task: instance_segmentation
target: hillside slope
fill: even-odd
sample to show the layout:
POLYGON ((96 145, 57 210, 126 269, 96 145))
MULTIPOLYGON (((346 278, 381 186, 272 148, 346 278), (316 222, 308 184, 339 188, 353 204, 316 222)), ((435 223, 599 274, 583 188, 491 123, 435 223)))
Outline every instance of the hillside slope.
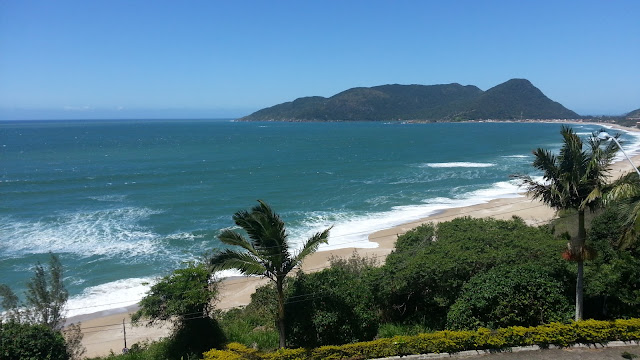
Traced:
POLYGON ((238 120, 245 121, 381 121, 406 120, 452 121, 487 119, 503 120, 522 119, 579 118, 579 115, 547 97, 526 79, 513 79, 485 91, 473 85, 448 84, 436 85, 384 85, 367 88, 361 87, 346 90, 328 98, 317 96, 301 98, 260 110, 238 120))

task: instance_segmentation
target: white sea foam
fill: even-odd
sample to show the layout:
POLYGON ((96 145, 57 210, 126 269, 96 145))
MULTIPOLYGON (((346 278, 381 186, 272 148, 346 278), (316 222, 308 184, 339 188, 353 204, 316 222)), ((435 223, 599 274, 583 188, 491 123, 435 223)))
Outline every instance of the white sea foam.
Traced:
POLYGON ((219 271, 215 273, 215 278, 218 279, 223 279, 233 277, 245 276, 238 270, 232 269, 230 270, 225 270, 219 271))
POLYGON ((171 240, 185 240, 194 241, 198 239, 201 239, 205 237, 205 234, 198 234, 184 232, 173 234, 166 236, 166 239, 171 240))
POLYGON ((107 310, 112 310, 137 304, 146 294, 151 287, 155 282, 157 278, 128 278, 86 288, 81 294, 71 297, 67 304, 67 317, 85 314, 89 314, 107 310))
POLYGON ((528 158, 531 156, 529 155, 508 155, 504 156, 501 157, 505 158, 528 158))
MULTIPOLYGON (((133 278, 123 279, 91 287, 85 288, 82 293, 71 297, 68 302, 66 308, 68 317, 106 311, 116 311, 139 303, 157 281, 160 277, 147 277, 145 278, 133 278)), ((216 277, 220 279, 230 277, 242 276, 241 272, 234 270, 227 270, 216 273, 216 277)))
POLYGON ((444 163, 429 163, 423 164, 424 167, 439 168, 479 168, 492 167, 496 165, 493 163, 489 163, 467 162, 446 162, 444 163))
POLYGON ((90 199, 98 201, 109 202, 122 202, 126 197, 126 195, 103 195, 101 196, 95 196, 89 197, 90 199))
POLYGON ((640 153, 640 133, 638 132, 628 132, 626 133, 629 138, 629 139, 621 144, 625 151, 629 156, 636 155, 640 153))
MULTIPOLYGON (((621 145, 624 151, 628 156, 632 156, 640 154, 640 132, 623 130, 605 125, 602 125, 603 128, 607 129, 609 134, 613 135, 620 132, 624 134, 621 143, 621 145)), ((626 161, 626 159, 620 151, 615 157, 614 161, 626 161)), ((635 166, 639 166, 639 164, 635 164, 635 166)))
POLYGON ((148 209, 134 208, 122 208, 117 209, 72 213, 49 218, 33 222, 16 221, 10 217, 4 217, 0 223, 0 238, 12 240, 0 242, 0 253, 11 256, 18 256, 29 253, 34 254, 51 252, 58 253, 71 253, 84 257, 96 255, 107 256, 132 257, 157 253, 158 249, 155 245, 159 239, 158 235, 151 232, 139 225, 139 221, 157 212, 148 209))
POLYGON ((425 199, 422 204, 397 206, 388 211, 359 214, 347 213, 324 213, 316 212, 309 215, 303 225, 292 229, 290 236, 294 243, 300 244, 313 234, 326 228, 332 226, 329 243, 320 247, 320 251, 351 247, 360 248, 375 248, 379 244, 369 241, 368 237, 371 233, 421 219, 448 209, 471 206, 486 203, 494 199, 505 198, 521 197, 524 190, 518 186, 518 182, 514 180, 495 183, 493 186, 461 194, 453 198, 442 197, 425 199))

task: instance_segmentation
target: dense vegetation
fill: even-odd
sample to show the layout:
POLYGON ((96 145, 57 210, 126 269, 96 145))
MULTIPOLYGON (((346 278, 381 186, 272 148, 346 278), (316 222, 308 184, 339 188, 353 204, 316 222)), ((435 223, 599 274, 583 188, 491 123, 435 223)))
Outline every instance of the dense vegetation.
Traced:
POLYGON ((290 335, 288 339, 290 345, 294 347, 315 347, 328 344, 350 343, 367 339, 372 339, 377 335, 379 324, 379 307, 375 300, 375 289, 372 285, 375 280, 372 276, 376 267, 373 261, 354 256, 348 260, 336 259, 331 260, 331 267, 317 273, 307 274, 300 272, 292 281, 289 288, 289 301, 287 305, 290 318, 287 324, 290 335))
MULTIPOLYGON (((558 210, 561 216, 550 224, 533 228, 517 217, 508 220, 461 218, 437 224, 424 224, 398 237, 394 250, 380 267, 374 259, 359 257, 356 252, 350 259, 332 259, 329 268, 309 274, 299 271, 293 276, 287 276, 327 238, 330 228, 311 237, 296 254, 289 254, 285 224, 266 203, 234 214, 234 221, 248 236, 228 229, 219 236, 225 244, 240 246, 244 251, 229 249, 216 252, 204 263, 191 263, 160 279, 151 289, 132 318, 133 322, 170 322, 173 326, 172 336, 154 343, 134 344, 128 354, 108 358, 132 359, 241 359, 364 358, 472 349, 503 348, 532 344, 565 346, 572 343, 602 343, 612 340, 640 340, 640 178, 633 172, 607 184, 602 176, 613 153, 613 144, 602 148, 596 138, 590 140, 590 151, 585 151, 582 143, 568 128, 563 128, 564 146, 557 157, 542 149, 536 150, 534 166, 544 171, 545 184, 524 178, 530 192, 558 210), (246 274, 259 274, 274 281, 256 290, 248 306, 223 312, 216 310, 217 282, 212 279, 212 271, 236 267, 246 274), (584 318, 607 320, 570 321, 576 285, 581 283, 584 268, 584 318)), ((23 304, 7 285, 0 285, 1 304, 7 311, 0 320, 0 359, 79 359, 82 355, 80 327, 72 326, 61 332, 68 293, 64 287, 62 266, 56 255, 50 254, 49 268, 37 263, 23 304)))
MULTIPOLYGON (((508 220, 461 218, 438 224, 422 225, 398 237, 395 249, 381 266, 374 260, 354 255, 347 259, 332 259, 330 267, 314 273, 300 272, 287 278, 283 286, 285 296, 287 349, 275 351, 279 346, 278 317, 278 293, 275 283, 258 288, 248 306, 223 312, 214 309, 218 283, 212 281, 206 263, 193 263, 162 278, 142 301, 134 320, 151 322, 166 321, 175 325, 171 336, 158 342, 134 344, 128 354, 108 356, 124 360, 197 358, 274 359, 398 355, 428 351, 456 351, 467 349, 499 348, 531 344, 560 344, 640 338, 640 324, 637 320, 571 323, 577 265, 562 258, 568 236, 564 230, 576 228, 577 210, 569 210, 551 224, 539 227, 527 226, 519 217, 508 220)), ((622 241, 631 203, 619 202, 611 204, 588 218, 586 244, 599 256, 585 262, 584 318, 608 320, 640 317, 640 242, 622 241)), ((14 321, 0 323, 1 359, 36 358, 68 359, 82 356, 72 352, 69 345, 73 341, 48 324, 14 321)), ((51 279, 61 279, 60 263, 54 258, 51 270, 36 271, 33 282, 44 282, 43 293, 60 291, 63 298, 66 290, 50 284, 51 279)), ((2 294, 5 304, 16 300, 5 287, 2 294)))
POLYGON ((457 121, 487 119, 508 120, 517 119, 575 119, 579 117, 576 113, 551 100, 527 80, 521 79, 513 79, 483 92, 474 85, 465 86, 458 84, 434 85, 385 85, 368 88, 353 88, 327 98, 317 96, 301 98, 260 110, 239 120, 256 121, 284 120, 289 121, 384 121, 407 120, 446 121, 457 121))
MULTIPOLYGON (((464 285, 471 281, 478 282, 483 280, 479 277, 493 270, 499 277, 525 275, 525 268, 547 275, 566 290, 570 273, 567 265, 559 256, 565 241, 555 239, 546 229, 530 227, 519 219, 505 220, 459 218, 436 226, 424 225, 398 238, 395 252, 389 255, 385 264, 379 271, 379 300, 384 321, 406 324, 421 324, 431 329, 445 329, 448 317, 453 328, 468 328, 465 322, 458 322, 459 316, 450 313, 454 304, 458 303, 455 310, 463 306, 469 311, 480 311, 463 294, 464 285)), ((503 319, 497 313, 495 317, 473 325, 480 326, 499 326, 510 325, 508 318, 503 319)), ((566 319, 566 314, 561 312, 542 316, 547 319, 566 319)), ((473 313, 469 315, 478 318, 487 314, 473 313)), ((486 291, 497 291, 497 286, 485 284, 493 288, 486 291)), ((529 305, 534 305, 531 298, 529 305)))
POLYGON ((64 311, 68 298, 68 293, 64 285, 63 267, 57 255, 50 253, 48 266, 44 265, 39 262, 34 266, 34 275, 27 284, 24 303, 19 298, 7 284, 0 284, 0 295, 2 308, 5 312, 0 313, 0 360, 29 359, 75 360, 81 358, 84 354, 85 350, 81 343, 82 337, 80 324, 69 324, 63 329, 66 321, 64 311))
POLYGON ((603 140, 596 136, 592 136, 585 142, 569 127, 563 125, 561 132, 563 143, 558 155, 547 149, 539 148, 533 151, 535 158, 533 166, 543 173, 541 183, 527 175, 517 175, 516 177, 522 180, 532 197, 539 200, 558 211, 573 210, 577 212, 577 232, 572 236, 568 236, 569 242, 563 256, 566 259, 577 263, 575 314, 575 321, 583 319, 583 297, 584 261, 592 258, 595 254, 586 244, 586 214, 588 210, 594 211, 602 206, 605 189, 608 185, 608 177, 612 162, 618 150, 616 143, 609 141, 603 144, 603 140))
POLYGON ((139 303, 140 309, 131 317, 134 323, 145 323, 149 325, 159 322, 167 322, 173 326, 171 335, 164 343, 163 352, 168 358, 196 357, 203 352, 211 348, 224 344, 225 338, 216 320, 212 317, 214 309, 213 304, 217 295, 217 283, 210 281, 210 273, 204 265, 191 263, 186 268, 178 269, 169 275, 162 278, 152 287, 145 298, 139 303))
POLYGON ((537 88, 532 85, 529 81, 521 79, 512 79, 485 91, 472 105, 467 106, 469 112, 463 116, 467 119, 571 119, 579 118, 578 114, 566 108, 559 103, 551 100, 546 96, 537 88))
MULTIPOLYGON (((397 336, 364 342, 352 343, 339 346, 325 346, 314 348, 281 349, 275 352, 262 352, 238 343, 230 343, 222 350, 213 349, 204 354, 204 360, 284 360, 367 359, 397 357, 413 354, 444 353, 455 353, 467 350, 473 350, 487 354, 502 350, 508 352, 514 347, 537 345, 542 348, 547 348, 552 345, 562 347, 577 344, 596 345, 605 344, 611 341, 635 341, 640 338, 640 319, 623 319, 625 320, 606 321, 588 320, 568 324, 554 323, 532 327, 517 326, 495 329, 480 328, 473 331, 454 331, 446 330, 420 334, 412 336, 397 336)), ((622 357, 628 359, 637 358, 637 354, 622 352, 622 357)))
MULTIPOLYGON (((287 344, 288 348, 305 348, 334 354, 352 351, 377 351, 395 335, 415 335, 415 345, 411 345, 413 337, 394 337, 393 344, 404 341, 407 349, 387 348, 383 351, 409 351, 429 337, 436 348, 441 345, 453 349, 465 348, 481 335, 488 346, 501 347, 538 341, 575 342, 581 331, 590 336, 622 336, 605 329, 606 325, 585 322, 584 330, 570 330, 577 264, 563 260, 561 255, 566 248, 566 237, 554 235, 554 230, 575 227, 576 213, 569 212, 549 226, 531 227, 518 218, 507 220, 460 218, 445 223, 423 225, 398 237, 395 250, 381 267, 372 260, 355 255, 349 259, 333 259, 330 267, 314 273, 299 272, 286 282, 287 344), (335 346, 346 343, 354 345, 347 350, 335 346), (586 330, 592 325, 599 330, 586 330), (372 343, 358 343, 377 339, 372 343), (461 340, 470 335, 472 340, 461 340)), ((587 243, 599 253, 598 257, 585 263, 585 318, 610 320, 640 316, 640 250, 637 242, 623 248, 618 247, 621 230, 625 220, 624 211, 612 205, 593 218, 589 227, 587 243)), ((303 349, 289 350, 271 353, 278 347, 278 334, 275 321, 278 307, 277 292, 273 283, 257 289, 248 306, 215 315, 230 350, 208 352, 207 359, 235 355, 230 358, 292 358, 312 355, 303 349)), ((159 359, 167 345, 166 341, 148 345, 146 352, 140 347, 120 359, 159 359)), ((638 323, 628 330, 640 338, 638 323)))
POLYGON ((61 332, 54 330, 47 326, 42 324, 21 323, 12 321, 6 323, 0 322, 0 359, 5 360, 21 359, 30 360, 46 359, 55 360, 67 360, 71 358, 67 352, 65 340, 61 332))
POLYGON ((315 234, 305 241, 299 251, 294 256, 289 252, 288 235, 284 223, 279 216, 271 207, 258 199, 259 205, 254 206, 250 211, 240 210, 233 215, 234 222, 247 233, 248 237, 229 229, 222 231, 219 237, 222 243, 236 247, 236 249, 227 249, 218 251, 210 258, 209 263, 212 272, 230 269, 236 269, 245 275, 258 275, 268 278, 276 287, 276 296, 278 303, 276 321, 279 334, 279 345, 282 349, 286 346, 285 303, 284 287, 287 276, 292 270, 300 265, 305 257, 315 252, 320 244, 327 243, 330 228, 315 234))

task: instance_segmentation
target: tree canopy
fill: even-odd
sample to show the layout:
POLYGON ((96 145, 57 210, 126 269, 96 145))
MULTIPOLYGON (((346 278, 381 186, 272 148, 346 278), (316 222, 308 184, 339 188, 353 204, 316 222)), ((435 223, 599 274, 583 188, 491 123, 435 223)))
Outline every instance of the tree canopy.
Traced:
POLYGON ((67 349, 64 338, 60 332, 52 329, 47 325, 39 324, 21 323, 13 321, 3 323, 0 320, 0 359, 15 360, 39 360, 43 359, 54 360, 66 360, 70 359, 67 349))
POLYGON ((132 321, 136 323, 145 322, 149 325, 159 322, 170 322, 174 326, 167 350, 172 357, 178 358, 194 354, 198 355, 212 347, 218 346, 224 342, 224 337, 216 321, 213 317, 214 305, 218 292, 217 282, 211 280, 210 273, 205 265, 201 263, 188 263, 186 268, 177 269, 154 284, 146 295, 139 303, 140 309, 132 315, 132 321))
POLYGON ((551 100, 526 79, 511 79, 484 92, 474 85, 447 84, 431 85, 403 85, 395 84, 376 86, 368 88, 364 87, 351 88, 328 98, 317 96, 301 98, 260 110, 241 119, 247 121, 291 120, 304 121, 378 121, 411 120, 456 121, 466 120, 491 119, 511 120, 516 119, 540 119, 579 118, 578 114, 551 100))
POLYGON ((284 282, 285 278, 296 266, 300 265, 305 257, 316 251, 319 245, 328 241, 329 229, 315 234, 304 243, 299 251, 294 254, 290 253, 287 233, 284 223, 279 216, 272 208, 263 201, 259 201, 259 205, 255 206, 249 211, 243 210, 236 212, 233 216, 234 223, 244 230, 249 238, 231 230, 225 230, 219 235, 219 239, 226 244, 238 247, 241 249, 225 249, 214 254, 209 260, 209 264, 212 271, 236 269, 245 275, 260 275, 268 278, 275 283, 278 297, 278 313, 277 322, 280 340, 280 347, 286 347, 285 324, 285 305, 284 282))
POLYGON ((34 275, 27 284, 27 290, 25 293, 26 302, 20 303, 18 296, 5 284, 0 284, 0 297, 2 297, 2 307, 6 309, 8 318, 14 321, 45 325, 54 330, 60 330, 64 324, 65 320, 64 308, 68 299, 68 293, 63 281, 63 267, 57 255, 49 252, 49 265, 47 269, 39 261, 34 268, 34 275))
POLYGON ((565 254, 565 258, 576 261, 578 269, 576 282, 575 321, 583 318, 583 276, 584 260, 595 256, 585 245, 586 236, 585 217, 585 209, 595 209, 602 204, 603 194, 607 185, 610 166, 618 149, 614 142, 608 142, 603 148, 601 139, 594 135, 589 138, 587 144, 569 127, 563 126, 560 131, 563 138, 563 144, 558 155, 553 154, 550 150, 539 148, 533 151, 535 158, 532 166, 543 172, 543 182, 534 181, 530 176, 516 175, 522 182, 534 199, 539 199, 556 210, 565 210, 572 209, 578 212, 577 236, 573 237, 565 254))
POLYGON ((570 277, 568 268, 559 255, 564 245, 564 241, 556 239, 547 229, 527 226, 521 219, 503 220, 490 219, 458 218, 447 222, 423 225, 399 237, 396 243, 396 250, 387 257, 385 264, 379 270, 376 293, 378 296, 377 300, 382 312, 384 321, 422 324, 432 329, 443 329, 446 324, 447 313, 460 295, 464 285, 477 274, 488 271, 497 266, 521 266, 532 264, 544 269, 547 274, 561 283, 566 283, 570 277))

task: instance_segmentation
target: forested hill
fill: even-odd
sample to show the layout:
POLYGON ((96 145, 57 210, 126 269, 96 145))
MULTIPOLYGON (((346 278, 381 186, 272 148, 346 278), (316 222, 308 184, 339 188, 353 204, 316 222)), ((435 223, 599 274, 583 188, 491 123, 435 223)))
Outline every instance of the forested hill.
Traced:
POLYGON ((629 112, 626 116, 626 117, 631 118, 640 118, 640 109, 636 109, 636 110, 629 112))
POLYGON ((456 83, 439 85, 384 85, 367 88, 363 87, 349 89, 328 98, 318 96, 301 98, 260 110, 238 120, 245 121, 377 121, 410 120, 445 121, 458 121, 488 119, 500 120, 527 119, 577 119, 579 115, 547 97, 526 79, 513 79, 484 91, 473 85, 464 86, 456 83))

